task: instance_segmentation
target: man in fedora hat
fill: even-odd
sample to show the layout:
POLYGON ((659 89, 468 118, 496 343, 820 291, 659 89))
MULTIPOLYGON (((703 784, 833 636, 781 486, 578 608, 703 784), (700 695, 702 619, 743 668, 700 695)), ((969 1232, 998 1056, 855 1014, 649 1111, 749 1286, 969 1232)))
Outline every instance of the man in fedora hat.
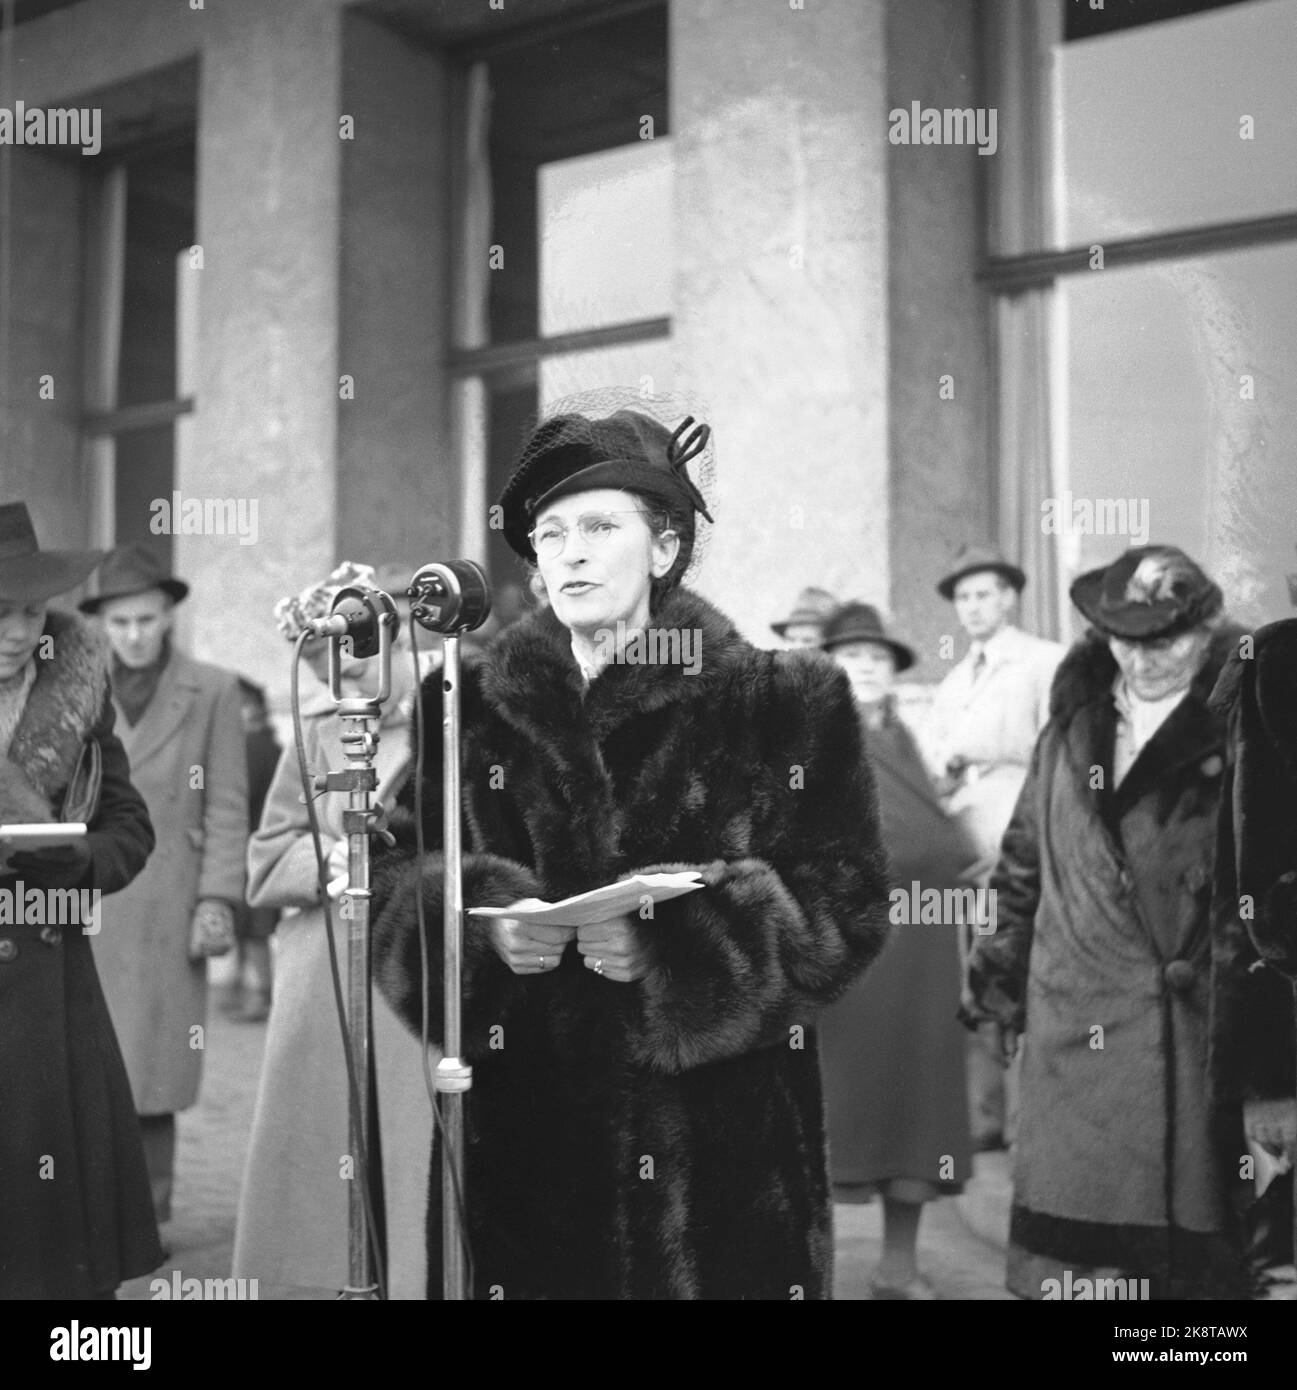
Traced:
MULTIPOLYGON (((977 846, 985 874, 991 870, 1023 782, 1036 739, 1047 718, 1050 686, 1065 649, 1061 644, 1026 634, 1014 624, 1018 599, 1027 575, 990 545, 965 545, 936 587, 941 596, 953 604, 959 622, 970 638, 969 650, 940 683, 932 701, 931 724, 935 767, 948 811, 960 819, 977 846)), ((974 1143, 981 1150, 1000 1146, 1012 1133, 1012 1102, 991 1029, 969 1040, 969 1091, 974 1143)))
POLYGON ((41 550, 25 503, 0 504, 0 826, 63 821, 84 823, 86 834, 26 851, 0 836, 0 1088, 0 1300, 112 1298, 116 1285, 156 1268, 161 1254, 130 1086, 98 977, 90 943, 100 924, 97 895, 117 894, 142 870, 155 842, 145 802, 132 784, 108 694, 108 656, 96 634, 76 615, 49 608, 50 599, 82 584, 103 553, 41 550))
POLYGON ((235 942, 234 913, 244 900, 246 843, 248 838, 247 775, 240 693, 235 673, 194 660, 171 644, 173 609, 189 593, 148 548, 129 544, 111 552, 101 567, 95 592, 79 606, 100 621, 112 649, 113 700, 134 779, 145 799, 158 834, 158 848, 146 871, 112 905, 94 945, 104 988, 121 1041, 142 1126, 158 1220, 169 1220, 175 1145, 175 1113, 195 1103, 204 1050, 193 1045, 194 1028, 205 1025, 207 998, 206 957, 227 952, 235 942))
POLYGON ((771 624, 771 628, 791 649, 806 648, 816 649, 820 647, 826 621, 839 607, 837 599, 825 589, 812 586, 803 589, 794 604, 792 612, 784 619, 771 624))

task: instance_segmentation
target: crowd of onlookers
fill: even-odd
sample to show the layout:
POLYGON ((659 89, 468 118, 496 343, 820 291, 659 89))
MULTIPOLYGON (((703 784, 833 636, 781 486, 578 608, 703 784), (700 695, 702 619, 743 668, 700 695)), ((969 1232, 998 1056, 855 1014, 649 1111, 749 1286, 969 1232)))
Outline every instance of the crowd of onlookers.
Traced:
MULTIPOLYGON (((846 669, 857 695, 877 784, 893 884, 916 904, 909 890, 980 886, 986 896, 951 896, 976 910, 922 919, 906 912, 882 958, 822 1020, 831 1173, 837 1201, 882 1199, 885 1237, 875 1297, 933 1298, 914 1254, 922 1202, 962 1188, 973 1152, 1011 1146, 1013 1186, 1007 1285, 1021 1297, 1040 1298, 1063 1278, 1146 1278, 1153 1297, 1294 1297, 1292 1175, 1297 1124, 1291 984, 1294 912, 1280 903, 1259 910, 1271 942, 1287 933, 1289 956, 1267 969, 1249 932, 1259 907, 1236 883, 1234 767, 1238 752, 1237 690, 1269 670, 1278 709, 1297 709, 1297 662, 1281 665, 1283 623, 1251 637, 1227 619, 1220 589, 1189 557, 1169 546, 1143 546, 1076 580, 1071 593, 1088 631, 1071 649, 1023 633, 1013 622, 1025 573, 991 549, 968 548, 938 584, 970 640, 917 719, 919 740, 901 717, 892 684, 917 658, 870 607, 808 588, 775 630, 790 647, 821 648, 846 669), (961 1057, 956 1016, 971 1032, 961 1057)), ((1250 847, 1264 820, 1292 826, 1294 744, 1267 746, 1271 779, 1238 842, 1250 847)), ((1269 886, 1294 879, 1293 838, 1268 863, 1269 886)))
MULTIPOLYGON (((878 1299, 934 1299, 917 1254, 923 1205, 963 1190, 979 1153, 1010 1150, 1013 1184, 1007 1286, 1023 1298, 1042 1298, 1056 1278, 1146 1278, 1155 1297, 1293 1297, 1292 1171, 1297 1133, 1293 1022, 1297 644, 1287 623, 1249 634, 1230 622, 1218 584, 1178 548, 1148 544, 1078 578, 1070 591, 1087 633, 1068 648, 1015 625, 1025 572, 991 547, 966 547, 936 586, 969 639, 912 722, 897 678, 936 673, 873 606, 807 588, 773 630, 789 650, 824 653, 849 679, 886 855, 890 938, 875 962, 816 1017, 833 1201, 882 1203, 884 1247, 870 1287, 878 1299)), ((27 990, 0 1018, 44 1047, 44 1072, 10 1081, 8 1136, 0 1179, 23 1214, 0 1296, 101 1296, 162 1258, 154 1224, 169 1221, 178 1113, 195 1103, 201 1078, 209 959, 238 957, 224 1008, 268 1029, 238 1216, 233 1273, 258 1278, 263 1297, 332 1293, 347 1277, 348 1103, 326 923, 344 960, 347 928, 325 901, 346 886, 347 850, 340 796, 317 799, 329 891, 325 896, 295 750, 280 746, 258 685, 185 654, 173 640, 174 611, 189 589, 142 546, 96 556, 41 550, 22 503, 0 512, 0 824, 67 821, 75 787, 87 835, 1 847, 0 881, 54 888, 91 882, 106 895, 85 932, 0 926, 0 985, 27 990), (122 1230, 112 1241, 70 1217, 111 1190, 122 1230), (62 1187, 40 1178, 23 1150, 59 1135, 62 1187), (81 618, 49 612, 48 601, 98 570, 81 618), (75 1132, 97 1134, 97 1155, 72 1159, 75 1132), (111 659, 99 664, 88 621, 101 629, 111 659), (62 986, 43 966, 66 954, 62 986)), ((423 1297, 430 1274, 424 1221, 433 1133, 421 1047, 391 989, 375 992, 371 1055, 382 1180, 374 1180, 389 1297, 423 1297)), ((374 763, 383 805, 409 794, 411 712, 434 653, 412 661, 405 573, 348 564, 275 607, 280 632, 296 643, 344 585, 384 587, 403 607, 374 763)), ((321 637, 301 645, 311 674, 300 709, 310 773, 341 767, 343 750, 321 637)), ((624 512, 578 518, 591 554, 624 512)), ((357 694, 371 677, 366 661, 342 659, 343 694, 357 694)), ((470 665, 505 625, 472 635, 470 665)), ((599 677, 572 641, 585 690, 599 677)), ((570 525, 555 531, 552 555, 565 556, 570 525)))

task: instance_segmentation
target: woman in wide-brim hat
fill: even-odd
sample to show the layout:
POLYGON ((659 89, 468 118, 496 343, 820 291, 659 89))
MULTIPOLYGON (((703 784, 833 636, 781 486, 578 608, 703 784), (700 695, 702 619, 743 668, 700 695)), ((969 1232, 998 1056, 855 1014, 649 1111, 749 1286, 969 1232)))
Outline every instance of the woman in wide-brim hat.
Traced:
POLYGON ((1263 1006, 1247 968, 1237 902, 1212 901, 1212 872, 1226 753, 1223 722, 1208 698, 1240 631, 1224 623, 1222 591, 1183 550, 1149 544, 1075 580, 1070 595, 1092 628, 1066 655, 1053 683, 1050 711, 992 877, 996 930, 975 938, 970 957, 968 1022, 996 1022, 1007 1059, 1024 1038, 1007 1286, 1024 1298, 1064 1297, 1065 1281, 1103 1277, 1145 1280, 1151 1297, 1241 1297, 1247 1292, 1234 1212, 1248 1198, 1238 1161, 1245 1148, 1239 1095, 1211 1084, 1208 1046, 1236 1047, 1263 1006))
POLYGON ((889 886, 905 907, 877 964, 824 1014, 819 1027, 834 1200, 852 1204, 882 1199, 884 1247, 868 1288, 876 1299, 933 1299, 936 1291, 917 1266, 917 1240, 923 1205, 939 1197, 958 1194, 972 1173, 963 1038, 957 1019, 960 987, 959 913, 913 919, 909 906, 934 889, 943 903, 976 859, 976 848, 941 806, 913 736, 896 711, 894 677, 915 664, 914 650, 887 631, 875 607, 849 602, 828 618, 823 648, 846 670, 860 705, 866 748, 878 790, 883 842, 891 870, 889 886))
MULTIPOLYGON (((885 870, 871 782, 848 682, 824 660, 755 650, 716 609, 681 584, 711 511, 688 466, 706 464, 709 432, 686 415, 628 392, 617 402, 560 410, 536 428, 500 500, 506 539, 539 577, 548 606, 508 628, 464 680, 464 902, 467 908, 561 899, 646 871, 697 870, 704 889, 582 928, 466 918, 463 1053, 475 1070, 464 1173, 477 1296, 529 1299, 825 1298, 829 1295, 832 1251, 814 1019, 874 956, 886 936, 885 870)), ((411 782, 391 820, 398 847, 375 858, 375 977, 415 1032, 426 1007, 433 1038, 442 1031, 441 740, 425 741, 423 829, 429 857, 416 863, 411 782), (423 892, 430 979, 423 995, 414 895, 423 892)), ((441 1292, 440 1182, 433 1182, 428 1227, 431 1295, 441 1292)), ((423 684, 425 728, 441 727, 441 682, 423 684)))
POLYGON ((91 953, 93 893, 112 893, 126 886, 143 867, 155 842, 146 807, 130 781, 127 760, 114 731, 106 651, 79 617, 50 609, 49 600, 82 584, 102 557, 99 552, 41 551, 25 504, 0 505, 0 824, 84 820, 89 832, 65 844, 20 851, 0 838, 0 892, 7 910, 0 922, 0 1299, 73 1299, 110 1297, 121 1282, 154 1269, 162 1259, 134 1103, 91 953))

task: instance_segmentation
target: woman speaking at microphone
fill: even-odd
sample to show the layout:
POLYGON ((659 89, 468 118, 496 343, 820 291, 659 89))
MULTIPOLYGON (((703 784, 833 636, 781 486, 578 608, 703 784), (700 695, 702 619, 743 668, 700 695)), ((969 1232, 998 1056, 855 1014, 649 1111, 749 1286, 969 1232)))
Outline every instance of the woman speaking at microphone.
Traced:
MULTIPOLYGON (((532 568, 547 605, 508 630, 463 677, 463 883, 465 908, 558 900, 644 872, 697 870, 703 889, 580 929, 465 916, 462 1052, 475 1071, 466 1106, 465 1178, 476 1297, 516 1299, 788 1299, 829 1297, 832 1247, 814 1018, 872 959, 886 939, 886 874, 873 791, 848 680, 825 660, 755 650, 721 613, 681 584, 697 567, 711 511, 688 466, 710 487, 709 429, 627 391, 559 409, 535 429, 499 501, 506 540, 532 568)), ((376 981, 415 1032, 425 1007, 433 1039, 442 1031, 441 687, 436 676, 423 683, 425 861, 417 863, 411 778, 392 817, 396 848, 375 847, 373 927, 376 981), (414 892, 423 893, 429 980, 424 998, 414 892)), ((441 1184, 433 1173, 428 1218, 429 1294, 441 1296, 441 1184)))

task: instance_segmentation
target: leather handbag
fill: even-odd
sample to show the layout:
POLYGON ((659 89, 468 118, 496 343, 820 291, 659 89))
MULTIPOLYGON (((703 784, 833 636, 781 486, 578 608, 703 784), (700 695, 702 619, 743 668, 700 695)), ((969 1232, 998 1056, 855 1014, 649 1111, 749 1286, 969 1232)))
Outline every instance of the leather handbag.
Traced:
POLYGON ((88 736, 83 742, 81 750, 66 789, 59 818, 65 823, 81 822, 89 826, 97 815, 102 781, 102 751, 97 739, 88 736))

